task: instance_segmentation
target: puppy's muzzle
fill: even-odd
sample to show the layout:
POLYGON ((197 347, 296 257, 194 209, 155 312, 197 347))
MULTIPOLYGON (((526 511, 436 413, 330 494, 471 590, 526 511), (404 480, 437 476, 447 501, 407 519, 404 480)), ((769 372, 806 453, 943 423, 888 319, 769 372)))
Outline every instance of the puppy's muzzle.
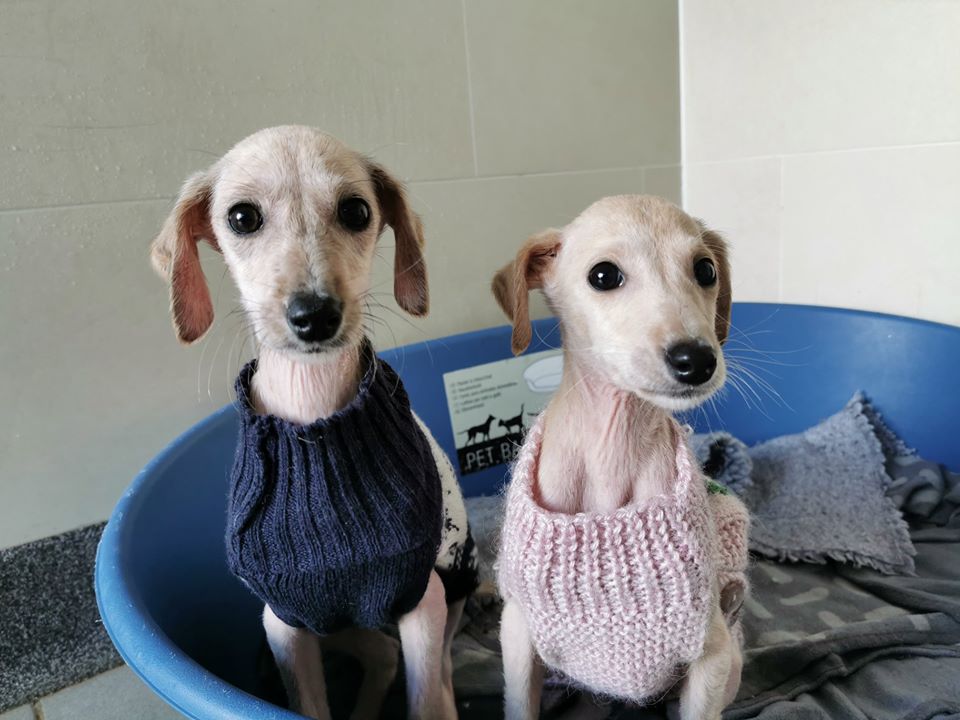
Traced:
POLYGON ((666 361, 674 378, 681 383, 693 386, 702 385, 712 378, 717 366, 717 358, 712 348, 704 343, 697 341, 685 341, 674 345, 668 348, 665 353, 666 361))
POLYGON ((313 293, 297 293, 290 298, 286 313, 288 325, 297 337, 304 342, 317 343, 328 340, 336 335, 342 323, 342 303, 338 298, 327 295, 320 295, 313 293))

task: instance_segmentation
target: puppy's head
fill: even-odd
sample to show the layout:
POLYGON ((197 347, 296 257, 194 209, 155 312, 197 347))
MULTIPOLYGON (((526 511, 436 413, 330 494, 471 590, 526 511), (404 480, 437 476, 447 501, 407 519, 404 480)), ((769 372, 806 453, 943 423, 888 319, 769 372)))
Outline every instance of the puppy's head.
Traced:
POLYGON ((398 304, 413 316, 427 314, 428 296, 421 222, 409 207, 401 184, 383 169, 330 136, 310 127, 288 126, 263 130, 240 142, 208 170, 189 177, 151 252, 154 268, 171 283, 171 309, 177 335, 183 343, 192 343, 204 335, 213 321, 213 306, 199 259, 197 244, 202 240, 223 253, 259 342, 276 350, 307 358, 327 350, 358 343, 363 335, 363 305, 378 236, 390 224, 396 237, 394 292, 398 304))
POLYGON ((565 228, 548 230, 529 238, 513 262, 498 272, 493 281, 494 295, 513 323, 513 351, 520 354, 530 344, 531 332, 527 300, 530 289, 541 288, 551 308, 562 322, 564 347, 586 370, 661 407, 673 410, 689 408, 705 400, 723 384, 726 372, 721 348, 729 328, 731 303, 730 274, 725 243, 720 237, 664 199, 647 196, 616 196, 597 201, 565 228))

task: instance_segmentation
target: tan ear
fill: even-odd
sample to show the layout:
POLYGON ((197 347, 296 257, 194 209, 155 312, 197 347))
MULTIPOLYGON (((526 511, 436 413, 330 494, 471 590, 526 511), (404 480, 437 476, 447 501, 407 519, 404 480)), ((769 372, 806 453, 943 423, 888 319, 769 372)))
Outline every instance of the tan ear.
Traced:
POLYGON ((718 294, 715 321, 715 331, 718 342, 723 344, 727 338, 730 326, 732 301, 732 292, 731 275, 727 245, 719 233, 708 229, 701 223, 702 237, 703 242, 713 254, 718 275, 718 294))
POLYGON ((207 173, 199 173, 190 177, 185 183, 174 208, 151 246, 151 260, 154 268, 170 285, 171 312, 175 331, 181 343, 189 344, 198 340, 207 332, 213 321, 214 313, 212 301, 200 263, 198 243, 202 239, 219 251, 210 220, 211 184, 207 173))
POLYGON ((418 215, 410 209, 402 184, 376 163, 368 162, 367 166, 371 176, 385 223, 393 228, 395 237, 394 292, 396 301, 402 309, 414 316, 425 316, 429 309, 429 295, 426 266, 423 252, 424 242, 422 223, 418 215))
POLYGON ((511 344, 513 353, 518 356, 529 346, 532 336, 532 330, 529 314, 529 290, 542 288, 559 250, 561 242, 561 231, 554 229, 548 229, 529 238, 519 252, 514 260, 496 273, 492 282, 492 291, 500 307, 513 322, 512 340, 511 344))

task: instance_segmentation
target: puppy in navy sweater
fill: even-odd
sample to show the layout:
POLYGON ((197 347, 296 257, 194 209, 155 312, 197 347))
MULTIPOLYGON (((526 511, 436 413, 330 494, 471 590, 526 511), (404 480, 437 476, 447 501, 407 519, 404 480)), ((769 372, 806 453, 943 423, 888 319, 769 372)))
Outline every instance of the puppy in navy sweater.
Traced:
POLYGON ((365 666, 364 680, 352 718, 376 718, 397 667, 398 646, 378 629, 397 622, 405 661, 409 715, 413 718, 456 718, 449 650, 467 597, 477 584, 476 560, 460 490, 450 461, 413 411, 397 373, 377 358, 366 337, 367 302, 371 299, 370 273, 378 237, 388 224, 395 234, 394 297, 401 308, 415 316, 427 314, 428 296, 421 223, 409 208, 402 186, 384 169, 317 129, 290 126, 265 129, 240 142, 210 169, 190 177, 152 249, 153 266, 170 282, 174 327, 181 342, 192 343, 204 335, 213 321, 213 306, 197 253, 200 240, 223 253, 258 342, 258 357, 242 370, 236 384, 240 431, 230 483, 226 537, 229 568, 265 603, 263 623, 293 709, 312 718, 329 718, 321 651, 332 648, 353 655, 365 666))

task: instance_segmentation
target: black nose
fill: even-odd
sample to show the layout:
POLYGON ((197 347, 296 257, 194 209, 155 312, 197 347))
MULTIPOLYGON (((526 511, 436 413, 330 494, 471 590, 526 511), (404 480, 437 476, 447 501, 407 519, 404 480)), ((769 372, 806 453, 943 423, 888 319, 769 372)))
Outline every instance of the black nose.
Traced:
POLYGON ((297 293, 290 298, 287 308, 287 322, 298 338, 306 342, 322 342, 335 336, 341 324, 342 318, 342 304, 339 299, 326 295, 319 295, 312 293, 297 293))
POLYGON ((668 348, 665 354, 674 376, 679 382, 690 385, 701 385, 711 378, 717 366, 717 359, 711 347, 699 342, 680 342, 668 348))

